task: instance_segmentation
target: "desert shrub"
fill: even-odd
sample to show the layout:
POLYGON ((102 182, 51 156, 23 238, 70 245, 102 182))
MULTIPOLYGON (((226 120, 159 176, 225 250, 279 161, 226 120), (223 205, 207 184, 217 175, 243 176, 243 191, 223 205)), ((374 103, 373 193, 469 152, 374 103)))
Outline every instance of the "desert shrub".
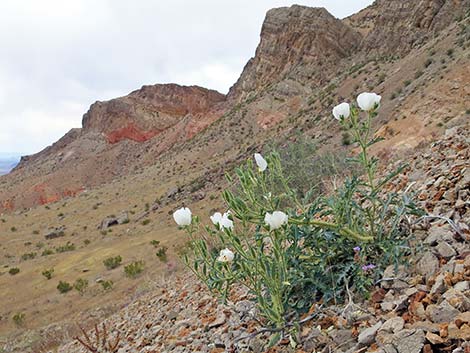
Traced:
POLYGON ((345 131, 349 132, 359 154, 347 161, 349 168, 360 168, 362 173, 349 175, 330 194, 323 194, 314 189, 301 198, 286 176, 280 155, 274 151, 265 158, 255 154, 257 169, 251 160, 235 170, 235 176, 226 177, 232 186, 223 192, 223 198, 229 211, 224 214, 217 213, 212 216, 213 227, 202 227, 199 217, 193 216, 187 207, 174 212, 175 221, 187 232, 191 242, 192 256, 184 256, 183 261, 213 292, 225 300, 233 284, 243 285, 250 290, 258 307, 263 324, 276 330, 271 342, 279 341, 282 332, 298 329, 298 322, 316 302, 330 303, 343 301, 347 291, 366 297, 371 286, 381 275, 386 266, 402 262, 407 254, 409 231, 407 217, 421 214, 407 194, 399 194, 392 191, 383 192, 385 187, 403 170, 404 166, 380 179, 377 174, 379 160, 369 154, 369 148, 382 139, 375 138, 372 124, 377 114, 380 96, 366 93, 367 104, 361 100, 363 114, 354 106, 341 107, 341 117, 335 107, 334 114, 345 131))
POLYGON ((113 281, 109 280, 104 280, 100 282, 101 285, 103 289, 104 290, 106 291, 112 289, 113 285, 113 281))
POLYGON ((121 264, 122 260, 121 256, 118 255, 118 256, 106 258, 103 262, 104 266, 109 270, 117 268, 121 264))
POLYGON ((45 270, 42 273, 42 274, 45 278, 46 277, 47 280, 50 280, 52 278, 54 271, 54 269, 52 268, 49 269, 45 270))
POLYGON ((32 233, 35 235, 38 235, 39 233, 39 231, 38 230, 34 230, 32 233))
POLYGON ((20 271, 20 269, 16 267, 12 267, 14 268, 10 268, 8 272, 11 275, 15 275, 19 273, 20 271))
POLYGON ((46 249, 42 252, 41 256, 46 256, 54 254, 54 251, 51 249, 46 249))
POLYGON ((13 227, 10 228, 11 232, 16 232, 17 230, 17 228, 13 226, 13 227))
POLYGON ((167 262, 167 256, 166 251, 167 253, 167 249, 166 247, 163 247, 159 248, 156 254, 156 255, 162 263, 163 262, 167 262))
POLYGON ((75 249, 75 245, 73 243, 69 242, 68 241, 65 245, 59 246, 55 248, 56 252, 57 253, 61 253, 70 251, 74 251, 75 249))
POLYGON ((86 246, 90 244, 92 242, 88 239, 85 239, 84 242, 85 247, 86 246))
POLYGON ((71 284, 70 286, 70 283, 63 281, 59 281, 59 284, 57 286, 58 291, 63 294, 69 292, 73 288, 71 284))
POLYGON ((151 221, 150 219, 146 219, 142 221, 142 225, 144 225, 144 226, 149 224, 151 221))
POLYGON ((87 288, 89 283, 88 280, 80 278, 76 280, 73 286, 75 290, 76 290, 81 294, 79 295, 83 295, 87 288))
MULTIPOLYGON (((267 150, 267 153, 274 153, 278 154, 285 171, 286 182, 290 189, 294 190, 298 198, 303 198, 313 189, 323 192, 326 188, 330 178, 334 176, 344 176, 348 174, 351 169, 345 168, 345 161, 346 155, 343 153, 332 153, 326 152, 322 153, 318 153, 318 144, 310 139, 302 136, 297 136, 296 141, 287 144, 270 146, 267 150)), ((274 193, 278 189, 282 190, 283 184, 270 185, 274 193)))
POLYGON ((151 242, 150 240, 150 244, 156 248, 158 248, 159 244, 160 246, 160 241, 156 240, 152 240, 151 242))
POLYGON ((21 327, 23 327, 25 324, 26 316, 25 314, 20 312, 21 313, 15 313, 17 314, 13 315, 12 319, 16 326, 21 327))
POLYGON ((24 261, 28 260, 33 259, 35 258, 37 254, 34 252, 30 252, 32 253, 26 253, 21 255, 21 259, 24 261))
POLYGON ((124 269, 125 275, 130 278, 135 278, 140 274, 142 273, 144 269, 144 265, 145 265, 143 261, 135 261, 125 266, 124 269))

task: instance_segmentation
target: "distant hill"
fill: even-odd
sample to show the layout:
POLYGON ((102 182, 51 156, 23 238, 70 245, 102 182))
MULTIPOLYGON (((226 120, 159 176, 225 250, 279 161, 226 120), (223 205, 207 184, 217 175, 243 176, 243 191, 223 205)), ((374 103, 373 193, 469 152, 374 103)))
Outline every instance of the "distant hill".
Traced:
POLYGON ((0 175, 3 175, 9 173, 18 163, 21 157, 17 156, 1 156, 0 154, 0 175))

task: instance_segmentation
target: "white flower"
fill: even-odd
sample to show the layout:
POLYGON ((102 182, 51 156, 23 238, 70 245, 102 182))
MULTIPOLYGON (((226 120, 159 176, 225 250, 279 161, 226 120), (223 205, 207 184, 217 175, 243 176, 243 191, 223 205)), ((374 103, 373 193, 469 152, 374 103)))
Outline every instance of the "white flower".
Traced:
POLYGON ((373 109, 377 106, 378 107, 380 106, 381 96, 374 93, 371 93, 365 92, 360 94, 357 98, 357 102, 359 107, 364 111, 369 111, 373 109))
POLYGON ((214 225, 216 225, 220 227, 221 228, 233 229, 234 223, 233 225, 233 221, 229 218, 230 212, 230 211, 225 212, 223 215, 219 212, 214 213, 210 218, 214 225))
POLYGON ((227 248, 222 250, 221 250, 218 259, 217 257, 217 261, 222 262, 232 262, 234 258, 234 253, 230 250, 227 248))
POLYGON ((350 106, 348 103, 344 103, 344 102, 338 105, 333 108, 333 114, 334 116, 337 120, 346 119, 350 116, 350 106))
POLYGON ((281 227, 286 224, 287 224, 288 220, 288 215, 281 211, 275 211, 271 214, 272 213, 266 213, 265 218, 265 223, 270 226, 270 229, 273 230, 277 229, 281 227))
POLYGON ((184 207, 177 210, 173 213, 173 217, 176 223, 180 226, 187 226, 191 224, 192 216, 192 214, 189 208, 184 207))
POLYGON ((229 211, 225 213, 224 213, 221 220, 220 220, 219 224, 221 228, 232 229, 233 229, 234 225, 232 220, 229 217, 230 212, 229 211))
POLYGON ((254 156, 256 163, 259 168, 260 173, 261 172, 265 171, 268 165, 266 161, 262 156, 261 154, 257 153, 255 153, 254 156))
POLYGON ((222 214, 219 212, 217 212, 213 214, 210 218, 214 225, 219 225, 222 219, 222 214))

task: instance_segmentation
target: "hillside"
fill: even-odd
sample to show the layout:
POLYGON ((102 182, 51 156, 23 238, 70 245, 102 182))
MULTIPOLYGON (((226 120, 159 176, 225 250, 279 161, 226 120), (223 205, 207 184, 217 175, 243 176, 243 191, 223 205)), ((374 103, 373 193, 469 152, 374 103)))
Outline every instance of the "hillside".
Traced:
MULTIPOLYGON (((166 320, 162 313, 147 313, 145 308, 161 302, 171 303, 179 297, 181 308, 198 300, 213 304, 203 292, 194 298, 187 293, 199 291, 198 285, 186 275, 177 258, 187 240, 175 227, 170 214, 182 204, 189 205, 200 214, 209 215, 222 204, 218 197, 225 184, 224 173, 271 144, 286 146, 302 138, 317 143, 320 152, 350 153, 351 149, 343 132, 331 116, 332 107, 346 99, 350 101, 360 92, 369 91, 382 95, 379 119, 375 122, 378 135, 387 138, 375 146, 374 153, 390 162, 413 157, 414 169, 405 183, 416 181, 421 188, 446 175, 445 159, 459 153, 468 153, 468 130, 470 112, 470 0, 378 0, 373 5, 343 20, 336 19, 324 9, 295 6, 270 10, 262 26, 258 48, 227 95, 200 87, 171 84, 145 86, 123 97, 93 104, 83 116, 82 129, 73 129, 53 145, 34 155, 24 157, 11 173, 0 177, 0 265, 0 333, 0 345, 7 352, 43 352, 70 339, 77 332, 75 323, 80 322, 87 326, 117 312, 111 321, 116 328, 125 328, 129 346, 140 352, 167 350, 184 351, 165 324, 153 333, 162 342, 144 344, 143 321, 131 323, 129 317, 138 316, 133 310, 166 320), (136 279, 124 277, 122 266, 107 271, 102 261, 116 255, 122 256, 124 265, 141 260, 145 262, 144 274, 136 279), (59 280, 73 283, 78 277, 89 280, 89 291, 83 295, 73 292, 61 295, 56 288, 59 280), (169 263, 162 263, 154 254, 163 247, 168 248, 169 263), (11 317, 23 312, 27 320, 24 326, 15 325, 11 317), (458 146, 445 139, 459 126, 458 146), (113 289, 105 292, 100 286, 102 281, 113 281, 113 289), (47 281, 40 273, 53 267, 55 274, 47 281), (426 147, 446 145, 426 157, 426 147), (10 268, 20 268, 17 275, 9 275, 10 268), (137 298, 143 298, 122 312, 137 298)), ((430 212, 456 217, 454 209, 461 201, 458 221, 468 225, 467 201, 461 196, 445 201, 442 190, 423 191, 420 199, 430 212)), ((464 260, 466 252, 460 249, 453 260, 464 260)), ((468 168, 468 159, 458 161, 468 168)), ((205 328, 198 325, 200 335, 205 328)))

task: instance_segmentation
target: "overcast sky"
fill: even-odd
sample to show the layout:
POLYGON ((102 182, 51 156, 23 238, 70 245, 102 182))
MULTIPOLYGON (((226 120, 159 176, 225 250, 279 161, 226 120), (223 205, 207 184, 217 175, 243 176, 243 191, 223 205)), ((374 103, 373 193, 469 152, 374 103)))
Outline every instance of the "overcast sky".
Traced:
POLYGON ((58 139, 71 128, 81 126, 82 116, 93 102, 124 95, 146 84, 173 82, 186 85, 196 84, 226 93, 239 76, 247 60, 254 55, 266 10, 274 7, 289 6, 295 3, 303 5, 325 7, 336 17, 343 18, 369 5, 373 0, 305 0, 293 1, 271 0, 134 0, 0 0, 0 155, 15 152, 26 154, 37 152, 58 139))

